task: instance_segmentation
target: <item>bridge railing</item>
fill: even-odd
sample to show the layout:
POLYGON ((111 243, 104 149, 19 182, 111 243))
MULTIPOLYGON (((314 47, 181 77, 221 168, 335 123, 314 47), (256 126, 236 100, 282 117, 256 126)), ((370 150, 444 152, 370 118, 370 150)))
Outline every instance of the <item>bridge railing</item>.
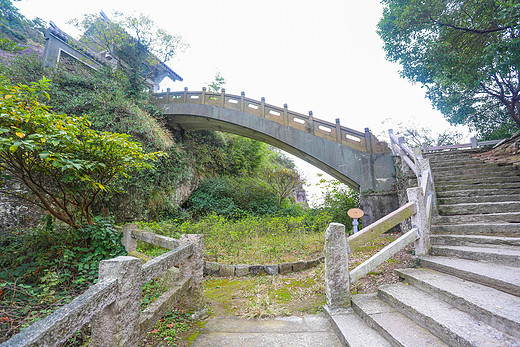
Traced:
POLYGON ((140 339, 171 307, 174 302, 184 296, 186 304, 194 308, 200 308, 202 296, 203 254, 202 235, 184 235, 178 240, 138 230, 135 225, 125 225, 123 229, 123 243, 129 252, 135 251, 137 239, 157 245, 171 250, 143 264, 141 259, 129 256, 121 256, 100 262, 98 282, 85 292, 44 319, 39 320, 19 333, 0 345, 4 347, 19 346, 54 346, 63 344, 90 320, 92 328, 92 346, 137 346, 140 339), (145 309, 141 312, 142 285, 167 272, 177 264, 179 268, 179 279, 170 284, 170 288, 145 309))
POLYGON ((331 223, 325 234, 325 253, 327 304, 327 311, 348 308, 351 302, 350 286, 380 265, 409 244, 414 242, 415 256, 427 255, 430 251, 430 230, 432 218, 436 212, 436 194, 429 159, 423 157, 420 150, 413 151, 400 141, 390 131, 392 150, 402 158, 417 176, 419 187, 407 188, 408 203, 391 213, 347 238, 344 225, 335 223, 331 223), (411 218, 412 228, 397 239, 351 271, 348 270, 348 254, 409 218, 411 218))
POLYGON ((386 143, 378 141, 376 137, 366 127, 365 132, 360 132, 350 128, 342 126, 338 117, 335 123, 328 122, 324 120, 314 118, 312 111, 310 111, 308 116, 288 109, 287 104, 282 107, 278 107, 265 102, 265 98, 262 97, 260 101, 245 97, 244 91, 240 95, 226 94, 225 89, 222 89, 221 93, 209 92, 204 88, 200 91, 188 91, 187 87, 183 91, 170 92, 153 94, 151 97, 153 103, 158 104, 181 103, 188 103, 199 104, 222 107, 248 113, 287 126, 303 131, 328 140, 339 143, 358 150, 369 153, 386 153, 389 151, 386 143))

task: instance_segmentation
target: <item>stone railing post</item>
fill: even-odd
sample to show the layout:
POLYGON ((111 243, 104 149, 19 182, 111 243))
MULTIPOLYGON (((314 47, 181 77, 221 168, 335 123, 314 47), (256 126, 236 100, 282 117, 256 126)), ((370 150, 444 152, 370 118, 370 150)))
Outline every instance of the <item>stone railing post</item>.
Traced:
POLYGON ((122 237, 121 242, 125 248, 127 252, 135 252, 137 247, 137 242, 135 238, 132 234, 133 230, 137 230, 137 224, 133 223, 131 224, 127 224, 122 226, 122 237))
POLYGON ((330 310, 340 309, 349 307, 351 303, 350 292, 350 282, 348 266, 348 243, 345 232, 345 226, 338 223, 330 223, 325 233, 325 275, 326 289, 327 305, 330 310))
POLYGON ((283 113, 283 124, 287 126, 289 125, 288 109, 288 105, 286 104, 284 104, 283 107, 284 108, 283 113))
POLYGON ((186 103, 188 102, 187 94, 188 90, 188 87, 186 87, 184 88, 183 97, 183 102, 186 103))
POLYGON ((372 134, 369 129, 370 128, 365 128, 365 147, 367 151, 367 153, 372 153, 372 134))
POLYGON ((336 118, 335 120, 336 126, 336 142, 341 144, 342 142, 341 131, 340 118, 336 118))
POLYGON ((225 96, 225 88, 221 88, 221 101, 222 99, 221 107, 225 107, 226 103, 225 96))
POLYGON ((261 97, 261 103, 260 110, 262 117, 262 118, 266 118, 265 107, 265 97, 261 97))
POLYGON ((201 104, 205 104, 206 102, 206 91, 207 91, 206 87, 202 87, 201 100, 201 104))
POLYGON ((424 195, 421 187, 416 187, 414 188, 408 188, 407 190, 408 202, 415 202, 416 213, 411 217, 412 223, 412 227, 418 227, 420 236, 416 241, 414 245, 415 249, 415 255, 420 256, 427 255, 430 250, 430 233, 428 220, 426 208, 426 198, 424 195))
POLYGON ((139 320, 141 308, 142 289, 141 284, 141 266, 142 260, 133 257, 125 256, 120 256, 115 258, 101 261, 99 271, 99 282, 108 279, 117 279, 117 286, 116 301, 107 307, 93 318, 92 323, 92 346, 131 347, 138 346, 140 335, 140 329, 139 320))
POLYGON ((241 92, 240 103, 240 109, 242 112, 245 111, 245 92, 243 91, 241 92))
POLYGON ((308 121, 309 119, 308 127, 309 133, 313 135, 315 135, 315 127, 313 115, 313 111, 309 111, 309 116, 308 121))
POLYGON ((186 299, 186 305, 192 309, 199 310, 203 308, 203 287, 202 289, 204 263, 203 254, 204 251, 203 246, 203 235, 199 234, 185 234, 180 237, 180 245, 193 244, 193 254, 184 261, 179 264, 179 272, 181 277, 192 277, 192 285, 190 290, 186 299))

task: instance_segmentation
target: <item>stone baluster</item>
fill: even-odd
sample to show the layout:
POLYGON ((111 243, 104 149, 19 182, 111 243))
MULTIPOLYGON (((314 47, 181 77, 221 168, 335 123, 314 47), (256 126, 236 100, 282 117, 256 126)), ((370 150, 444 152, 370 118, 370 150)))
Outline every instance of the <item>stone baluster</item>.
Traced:
POLYGON ((99 281, 110 279, 117 279, 117 286, 116 301, 107 307, 92 319, 92 346, 132 347, 137 346, 140 338, 140 329, 139 320, 141 308, 142 288, 141 276, 142 260, 128 256, 120 256, 116 258, 101 261, 99 268, 99 281))
POLYGON ((203 244, 203 235, 199 234, 185 234, 180 237, 180 245, 193 244, 193 254, 185 260, 179 264, 179 272, 181 277, 192 277, 192 283, 191 288, 186 297, 186 305, 191 308, 197 310, 201 309, 203 306, 203 290, 202 286, 203 280, 203 270, 204 266, 203 251, 204 253, 203 244))
POLYGON ((338 223, 330 223, 325 233, 325 245, 324 249, 325 255, 325 273, 326 289, 327 305, 330 310, 342 309, 349 307, 351 303, 350 292, 350 280, 348 266, 348 255, 349 249, 345 231, 345 226, 338 223))
POLYGON ((341 131, 340 118, 336 118, 335 120, 336 126, 336 142, 340 144, 342 143, 341 131))
POLYGON ((289 125, 288 112, 288 106, 286 103, 282 106, 284 106, 283 115, 283 124, 287 126, 289 125))

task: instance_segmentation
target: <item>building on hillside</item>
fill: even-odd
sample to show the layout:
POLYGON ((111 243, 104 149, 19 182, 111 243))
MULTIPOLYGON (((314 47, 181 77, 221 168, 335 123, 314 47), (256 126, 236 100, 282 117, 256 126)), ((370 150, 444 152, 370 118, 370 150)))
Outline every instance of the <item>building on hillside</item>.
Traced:
MULTIPOLYGON (((44 32, 46 43, 43 56, 44 66, 49 67, 54 67, 59 64, 65 66, 65 68, 73 69, 73 64, 80 63, 92 69, 97 70, 104 66, 109 66, 126 65, 125 61, 114 54, 107 45, 102 44, 104 35, 109 30, 117 30, 123 39, 135 44, 135 40, 127 33, 113 22, 101 11, 100 16, 91 28, 87 30, 80 40, 76 40, 61 30, 51 20, 49 28, 44 32)), ((168 78, 173 82, 184 80, 163 62, 151 53, 146 52, 145 57, 140 63, 140 73, 145 79, 151 92, 158 92, 160 88, 159 85, 163 79, 168 78)))

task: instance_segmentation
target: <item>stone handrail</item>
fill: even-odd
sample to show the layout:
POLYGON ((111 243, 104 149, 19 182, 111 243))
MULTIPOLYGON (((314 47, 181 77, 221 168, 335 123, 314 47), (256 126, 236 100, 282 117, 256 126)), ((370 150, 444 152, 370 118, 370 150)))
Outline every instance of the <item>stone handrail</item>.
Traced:
POLYGON ((19 333, 0 345, 1 347, 30 346, 51 346, 60 345, 64 343, 95 315, 102 311, 108 306, 115 302, 118 282, 115 278, 107 281, 100 281, 96 284, 92 286, 85 292, 68 304, 62 307, 44 319, 39 320, 19 333))
POLYGON ((186 87, 184 91, 160 93, 151 95, 151 102, 157 104, 180 103, 191 103, 222 107, 248 113, 274 122, 300 130, 331 141, 336 142, 366 153, 384 153, 388 152, 387 144, 383 142, 379 142, 375 136, 366 128, 364 133, 341 125, 338 117, 334 123, 314 118, 312 111, 307 115, 289 110, 286 103, 282 108, 265 103, 265 98, 262 97, 260 101, 244 97, 246 93, 242 92, 240 96, 225 93, 225 88, 221 93, 209 92, 204 87, 202 91, 189 91, 186 87))
POLYGON ((327 311, 350 307, 350 285, 364 276, 414 241, 415 255, 420 256, 428 254, 430 250, 430 229, 431 221, 436 210, 436 196, 433 177, 428 159, 423 157, 419 149, 412 151, 404 144, 404 139, 397 139, 390 129, 391 148, 394 154, 399 156, 412 170, 417 175, 418 187, 407 189, 408 203, 348 238, 346 237, 344 224, 331 223, 325 234, 325 259, 326 271, 327 311), (349 273, 348 266, 348 254, 408 218, 412 220, 412 229, 384 248, 349 273))
POLYGON ((123 235, 122 242, 128 252, 135 251, 136 238, 148 240, 161 246, 165 245, 174 249, 151 260, 143 265, 141 259, 129 256, 121 256, 100 262, 98 283, 88 288, 86 292, 44 319, 38 321, 0 345, 1 346, 53 346, 63 344, 85 324, 90 321, 92 326, 92 346, 137 346, 140 339, 171 307, 174 302, 187 292, 186 298, 187 304, 193 308, 198 309, 202 303, 203 247, 201 235, 182 235, 181 239, 177 240, 137 230, 135 223, 122 227, 123 235), (180 280, 170 284, 172 287, 141 313, 142 285, 166 272, 175 265, 179 266, 180 280))

